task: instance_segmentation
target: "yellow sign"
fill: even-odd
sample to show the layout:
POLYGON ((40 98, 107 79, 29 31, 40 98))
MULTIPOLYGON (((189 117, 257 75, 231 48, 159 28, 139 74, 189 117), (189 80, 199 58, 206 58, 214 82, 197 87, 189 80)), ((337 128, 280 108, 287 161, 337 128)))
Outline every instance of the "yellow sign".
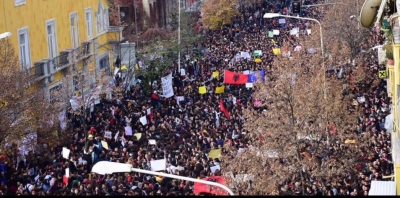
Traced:
POLYGON ((345 144, 355 144, 356 142, 356 140, 354 140, 346 139, 345 142, 345 144))
POLYGON ((206 86, 203 86, 199 87, 199 94, 206 94, 207 91, 206 86))
POLYGON ((219 71, 214 71, 212 74, 212 78, 218 78, 219 76, 219 71))
POLYGON ((216 158, 220 158, 221 154, 221 149, 212 149, 209 153, 208 158, 214 159, 216 158))
POLYGON ((386 70, 380 70, 378 73, 379 78, 383 79, 388 78, 388 74, 386 70))
POLYGON ((215 93, 217 94, 224 93, 225 86, 223 85, 219 87, 216 87, 215 93))
POLYGON ((106 141, 101 141, 102 147, 106 149, 107 151, 109 149, 108 144, 106 141))
POLYGON ((138 139, 136 140, 140 140, 142 136, 142 133, 135 133, 134 136, 138 139))
POLYGON ((126 65, 122 65, 121 70, 127 70, 128 69, 126 65))
POLYGON ((273 48, 272 51, 273 49, 273 54, 276 55, 282 54, 281 53, 281 52, 280 48, 273 48))
POLYGON ((258 58, 256 58, 255 61, 257 63, 261 63, 262 61, 262 59, 258 58))

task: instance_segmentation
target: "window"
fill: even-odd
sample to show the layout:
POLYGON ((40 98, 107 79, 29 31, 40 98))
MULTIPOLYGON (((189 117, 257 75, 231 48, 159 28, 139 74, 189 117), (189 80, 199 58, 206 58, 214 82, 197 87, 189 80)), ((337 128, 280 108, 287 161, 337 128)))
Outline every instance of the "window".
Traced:
POLYGON ((110 71, 109 56, 108 55, 104 57, 99 60, 99 63, 100 71, 103 70, 104 70, 107 75, 108 73, 109 75, 110 71))
POLYGON ((86 27, 87 35, 88 39, 92 38, 93 34, 93 30, 92 17, 92 12, 91 8, 87 8, 85 12, 86 23, 86 27))
POLYGON ((14 2, 15 6, 19 6, 24 5, 26 4, 26 0, 14 0, 14 2))
POLYGON ((79 37, 78 22, 78 18, 77 13, 72 13, 74 14, 70 14, 70 22, 71 32, 71 36, 72 44, 73 48, 75 48, 79 47, 79 37))
POLYGON ((47 22, 46 23, 47 36, 48 48, 48 55, 50 59, 54 58, 58 55, 57 44, 55 22, 55 20, 54 19, 47 22))
POLYGON ((24 28, 18 31, 19 52, 21 68, 24 69, 30 68, 30 63, 31 59, 30 54, 29 39, 29 35, 28 28, 24 28))
POLYGON ((97 27, 97 34, 100 34, 106 32, 108 28, 109 24, 108 9, 104 8, 101 2, 100 1, 98 8, 97 15, 96 13, 97 27))

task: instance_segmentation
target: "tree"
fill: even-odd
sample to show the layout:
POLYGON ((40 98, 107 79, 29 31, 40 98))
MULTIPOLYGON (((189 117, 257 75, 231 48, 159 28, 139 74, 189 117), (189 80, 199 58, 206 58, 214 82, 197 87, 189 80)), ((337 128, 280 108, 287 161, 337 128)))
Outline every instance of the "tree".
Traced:
MULTIPOLYGON (((148 34, 144 33, 141 38, 146 41, 147 46, 140 50, 142 53, 138 54, 138 60, 142 60, 145 66, 136 73, 136 76, 144 76, 144 87, 147 91, 148 83, 158 79, 162 76, 168 74, 171 70, 172 66, 177 65, 179 52, 181 53, 181 60, 185 60, 186 56, 191 56, 191 58, 196 58, 200 56, 199 47, 203 37, 196 32, 195 25, 198 18, 196 14, 186 12, 181 10, 181 43, 179 46, 178 37, 178 18, 172 17, 172 28, 171 32, 164 32, 161 30, 154 30, 154 28, 147 30, 148 34)), ((178 12, 178 9, 177 12, 172 12, 171 16, 176 16, 178 12)))
POLYGON ((58 116, 54 106, 50 105, 46 99, 46 95, 36 74, 37 71, 35 67, 21 70, 21 65, 9 40, 3 38, 0 42, 0 81, 1 85, 0 92, 0 153, 6 153, 14 158, 18 152, 33 150, 39 142, 46 143, 50 146, 58 145, 58 138, 53 132, 58 116), (31 148, 22 148, 26 146, 31 148), (19 151, 14 150, 19 148, 19 151))
POLYGON ((205 0, 203 4, 203 6, 201 10, 204 14, 203 15, 203 21, 202 21, 205 28, 210 29, 216 29, 224 25, 232 23, 231 22, 232 17, 241 15, 240 14, 239 10, 238 12, 237 6, 240 2, 237 0, 205 0))
MULTIPOLYGON (((299 182, 299 188, 303 194, 311 179, 317 182, 320 187, 327 186, 329 181, 338 176, 344 176, 354 172, 356 147, 351 144, 344 144, 345 140, 355 138, 348 126, 355 122, 356 117, 349 112, 347 108, 351 98, 343 94, 342 81, 335 76, 326 75, 325 68, 321 67, 322 61, 320 54, 309 54, 307 49, 319 45, 319 35, 315 34, 305 40, 301 41, 303 50, 299 52, 292 52, 292 58, 281 56, 274 58, 272 75, 268 75, 269 80, 264 83, 260 82, 255 84, 255 89, 252 97, 261 100, 263 106, 257 107, 250 105, 243 111, 246 118, 245 127, 250 133, 244 137, 244 145, 248 145, 240 155, 238 149, 234 147, 228 148, 222 163, 223 169, 231 171, 233 176, 246 174, 251 176, 250 188, 247 182, 229 183, 245 194, 254 195, 272 195, 285 190, 287 181, 299 182)), ((349 57, 348 49, 344 47, 340 53, 333 53, 339 50, 332 50, 331 59, 345 59, 349 57)), ((337 42, 331 44, 333 49, 338 49, 342 46, 337 42)))
MULTIPOLYGON (((324 9, 323 15, 329 17, 324 17, 321 21, 322 27, 323 25, 325 43, 339 42, 347 46, 350 50, 350 58, 353 62, 361 52, 362 48, 366 44, 369 37, 369 30, 365 28, 360 27, 358 19, 361 7, 364 1, 359 2, 357 1, 335 1, 336 5, 316 7, 316 9, 324 9)), ((326 45, 327 50, 329 50, 330 45, 326 45)))
POLYGON ((86 118, 89 114, 91 105, 96 103, 96 101, 108 96, 113 90, 114 86, 110 84, 112 78, 104 72, 106 71, 101 71, 101 75, 96 79, 91 79, 90 77, 95 75, 89 71, 80 70, 78 71, 74 71, 67 75, 63 79, 63 85, 67 85, 60 88, 60 89, 53 93, 53 99, 52 103, 55 105, 69 110, 70 113, 81 116, 82 118, 86 118))

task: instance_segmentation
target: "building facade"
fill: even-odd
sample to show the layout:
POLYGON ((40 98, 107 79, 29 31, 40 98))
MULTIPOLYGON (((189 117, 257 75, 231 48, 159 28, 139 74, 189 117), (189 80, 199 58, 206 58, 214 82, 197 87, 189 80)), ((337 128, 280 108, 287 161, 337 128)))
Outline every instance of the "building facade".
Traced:
POLYGON ((65 81, 65 78, 79 74, 84 80, 90 82, 94 87, 101 70, 105 70, 107 74, 112 75, 114 55, 112 54, 113 45, 118 45, 122 37, 120 28, 109 27, 108 5, 106 0, 2 0, 0 3, 0 10, 2 10, 0 24, 0 32, 11 32, 12 36, 9 38, 20 60, 19 68, 30 70, 36 74, 39 83, 44 89, 50 100, 53 96, 54 90, 67 86, 71 96, 78 90, 76 81, 65 81))
MULTIPOLYGON (((393 51, 393 56, 394 64, 386 60, 386 68, 388 76, 387 83, 387 88, 388 96, 392 98, 391 110, 391 114, 384 119, 392 123, 392 131, 386 131, 388 132, 392 132, 391 136, 392 152, 392 159, 394 171, 394 174, 385 178, 394 178, 396 186, 396 194, 400 196, 400 137, 399 133, 400 127, 400 73, 400 30, 400 12, 388 14, 381 14, 385 12, 385 5, 387 2, 387 0, 380 1, 381 5, 377 11, 377 16, 375 21, 381 21, 381 17, 383 20, 391 23, 391 27, 390 27, 392 34, 390 35, 386 33, 387 41, 385 44, 391 47, 393 51)), ((384 28, 384 21, 381 25, 382 31, 384 28)))
MULTIPOLYGON (((144 29, 150 27, 156 26, 162 28, 168 28, 168 25, 171 21, 171 13, 177 12, 178 8, 179 0, 135 0, 131 1, 121 1, 119 5, 121 14, 122 15, 120 19, 122 23, 128 24, 132 24, 137 22, 139 31, 144 29), (135 14, 135 9, 136 11, 136 17, 135 14)), ((181 10, 188 11, 199 11, 198 3, 204 0, 181 0, 181 10)))

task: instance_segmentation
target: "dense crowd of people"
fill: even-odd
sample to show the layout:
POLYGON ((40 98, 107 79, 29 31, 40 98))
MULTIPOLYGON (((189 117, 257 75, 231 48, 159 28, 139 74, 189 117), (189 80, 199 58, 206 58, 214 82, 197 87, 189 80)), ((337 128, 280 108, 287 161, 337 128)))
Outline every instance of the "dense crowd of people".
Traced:
MULTIPOLYGON (((263 19, 263 12, 282 12, 286 6, 265 3, 259 6, 241 10, 243 16, 234 18, 231 27, 225 27, 220 31, 210 31, 205 34, 206 40, 202 45, 206 47, 203 58, 198 59, 190 58, 184 60, 182 66, 185 70, 185 75, 173 68, 168 72, 173 74, 174 97, 164 98, 160 79, 156 79, 149 87, 140 82, 132 86, 126 94, 115 93, 111 98, 103 98, 100 103, 93 106, 83 122, 80 114, 68 113, 69 129, 63 134, 70 136, 70 142, 64 144, 71 152, 67 159, 63 158, 62 147, 50 148, 43 147, 36 153, 31 152, 25 159, 14 165, 4 163, 4 158, 0 164, 0 195, 107 195, 111 196, 122 195, 166 195, 170 196, 183 195, 193 195, 194 183, 190 182, 132 172, 101 175, 91 172, 91 167, 99 161, 107 161, 131 164, 135 168, 150 170, 152 160, 167 159, 167 167, 164 172, 194 178, 204 178, 212 176, 221 176, 221 170, 210 170, 220 163, 219 158, 208 158, 210 149, 221 148, 227 143, 243 149, 242 132, 251 133, 244 128, 242 109, 252 103, 252 89, 246 89, 244 85, 226 85, 224 93, 215 95, 215 88, 223 85, 223 77, 211 78, 213 72, 217 70, 221 72, 225 69, 240 72, 247 70, 257 71, 265 69, 267 75, 274 57, 271 47, 281 46, 286 38, 291 38, 289 32, 295 24, 300 28, 300 35, 306 35, 307 21, 287 20, 285 25, 279 24, 277 19, 263 19), (257 64, 244 58, 235 58, 241 51, 250 52, 261 49, 264 54, 262 64, 257 64), (279 28, 281 34, 273 39, 268 37, 268 30, 279 28), (226 117, 219 107, 222 99, 231 116, 226 117), (197 90, 204 84, 207 89, 207 94, 199 94, 197 90), (125 130, 126 126, 131 126, 133 135, 127 135, 125 130), (147 124, 143 125, 139 119, 146 116, 147 124), (69 178, 64 178, 66 168, 69 168, 69 178), (110 137, 105 137, 105 131, 112 133, 110 137), (107 141, 107 149, 100 141, 107 141), (149 139, 155 140, 156 144, 150 144, 149 139), (183 100, 177 98, 183 95, 183 100)), ((352 94, 355 100, 352 104, 352 108, 362 109, 362 113, 352 127, 359 139, 370 139, 360 146, 359 158, 365 161, 354 168, 359 171, 358 177, 336 178, 325 188, 318 188, 313 181, 308 181, 305 194, 310 195, 367 195, 372 180, 382 180, 382 175, 391 175, 393 171, 390 136, 384 127, 385 119, 390 112, 391 101, 386 92, 386 81, 377 78, 377 71, 383 67, 370 57, 362 67, 369 74, 361 83, 349 87, 348 94, 352 94)), ((299 181, 289 181, 281 185, 280 190, 282 194, 302 194, 299 190, 299 181)), ((123 79, 115 76, 115 84, 123 86, 123 79)), ((351 81, 351 72, 342 77, 351 81)), ((376 41, 381 41, 378 35, 370 35, 376 41)), ((321 17, 319 13, 311 12, 314 17, 321 17)))

